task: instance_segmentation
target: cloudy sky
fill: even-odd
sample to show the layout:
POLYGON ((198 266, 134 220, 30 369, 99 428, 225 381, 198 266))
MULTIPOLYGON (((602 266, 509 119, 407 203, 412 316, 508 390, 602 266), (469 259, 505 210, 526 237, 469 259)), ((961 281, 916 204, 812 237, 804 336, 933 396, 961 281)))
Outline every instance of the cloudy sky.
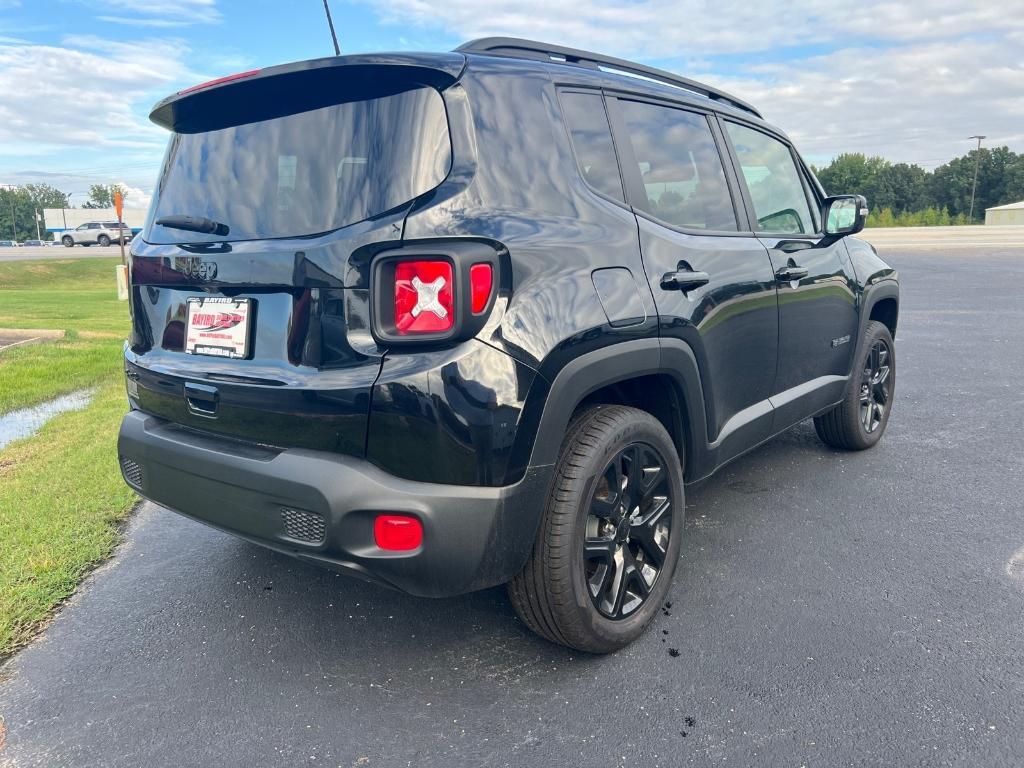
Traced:
MULTIPOLYGON (((691 0, 330 0, 344 54, 380 50, 447 50, 470 38, 494 34, 530 37, 636 59, 722 86, 754 104, 790 134, 811 162, 822 163, 841 151, 858 151, 933 167, 970 148, 969 135, 987 134, 986 143, 1024 151, 1024 0, 919 0, 915 3, 879 1, 691 0)), ((167 136, 146 119, 150 105, 169 92, 226 73, 332 53, 321 0, 0 0, 0 183, 48 182, 75 194, 71 201, 84 201, 89 183, 118 181, 130 186, 129 204, 146 205, 167 136)))

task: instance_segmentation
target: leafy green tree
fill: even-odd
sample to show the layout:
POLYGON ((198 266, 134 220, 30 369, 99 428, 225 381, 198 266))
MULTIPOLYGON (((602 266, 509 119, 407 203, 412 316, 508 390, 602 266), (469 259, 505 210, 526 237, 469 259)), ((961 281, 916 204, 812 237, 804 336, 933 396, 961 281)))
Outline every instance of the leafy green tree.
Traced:
POLYGON ((82 207, 91 209, 100 208, 112 208, 114 205, 114 192, 120 189, 122 197, 126 197, 126 191, 122 186, 115 184, 108 185, 98 184, 94 184, 90 186, 88 201, 82 207))
POLYGON ((51 185, 29 183, 20 188, 26 192, 33 203, 40 211, 46 208, 58 208, 67 207, 67 195, 51 185))
MULTIPOLYGON (((44 209, 64 208, 68 206, 68 200, 67 195, 51 185, 29 183, 22 187, 32 203, 33 209, 39 212, 40 216, 44 218, 40 223, 40 227, 44 229, 48 224, 52 226, 62 222, 45 222, 44 209)), ((49 235, 43 231, 42 235, 44 239, 49 239, 49 235)))
POLYGON ((113 206, 111 187, 108 185, 94 184, 90 186, 88 199, 81 207, 90 209, 99 208, 108 208, 113 206))
POLYGON ((818 172, 818 178, 828 194, 867 194, 874 182, 876 175, 889 163, 881 157, 868 157, 861 153, 845 153, 836 157, 830 165, 818 172))
POLYGON ((926 223, 976 223, 983 220, 985 208, 1024 200, 1024 154, 1016 153, 1004 146, 971 151, 940 166, 930 172, 916 165, 890 162, 880 157, 869 157, 859 153, 846 153, 838 156, 827 166, 815 172, 829 194, 865 194, 872 210, 877 212, 870 218, 870 226, 883 226, 883 220, 895 226, 918 226, 926 223), (968 222, 976 161, 978 170, 973 222, 968 222), (889 209, 889 213, 883 216, 884 209, 889 209))
POLYGON ((927 172, 918 166, 904 163, 887 164, 879 169, 865 191, 870 207, 875 208, 889 207, 896 214, 910 210, 918 210, 928 203, 926 185, 927 172))
POLYGON ((1005 191, 1001 202, 996 205, 1011 202, 1018 202, 1024 200, 1024 154, 1018 154, 1014 162, 1007 166, 1005 174, 1005 191))
MULTIPOLYGON (((36 224, 36 212, 43 213, 27 184, 27 187, 0 187, 0 239, 14 239, 20 241, 36 238, 37 231, 36 224)), ((43 230, 43 223, 40 221, 39 230, 43 230)))

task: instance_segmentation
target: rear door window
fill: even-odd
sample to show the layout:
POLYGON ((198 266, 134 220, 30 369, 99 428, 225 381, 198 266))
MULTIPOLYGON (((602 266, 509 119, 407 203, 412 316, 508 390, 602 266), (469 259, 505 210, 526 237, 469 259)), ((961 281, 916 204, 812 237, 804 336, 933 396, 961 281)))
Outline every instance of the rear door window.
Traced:
POLYGON ((598 93, 562 92, 559 96, 563 114, 569 133, 580 172, 587 183, 596 190, 620 202, 625 202, 618 164, 602 95, 598 93))
POLYGON ((758 231, 786 234, 813 234, 817 228, 809 206, 805 187, 788 146, 765 133, 727 120, 725 126, 733 145, 754 208, 758 231))
POLYGON ((416 87, 409 90, 202 133, 176 134, 172 137, 158 185, 152 220, 175 215, 200 216, 228 225, 229 235, 221 237, 152 225, 146 240, 157 243, 276 238, 318 234, 374 217, 397 208, 441 184, 451 167, 451 149, 445 107, 441 95, 430 87, 416 87))
POLYGON ((707 117, 701 114, 661 105, 620 99, 619 103, 642 179, 646 199, 633 202, 640 208, 655 218, 679 228, 718 231, 736 231, 738 225, 722 161, 707 117))

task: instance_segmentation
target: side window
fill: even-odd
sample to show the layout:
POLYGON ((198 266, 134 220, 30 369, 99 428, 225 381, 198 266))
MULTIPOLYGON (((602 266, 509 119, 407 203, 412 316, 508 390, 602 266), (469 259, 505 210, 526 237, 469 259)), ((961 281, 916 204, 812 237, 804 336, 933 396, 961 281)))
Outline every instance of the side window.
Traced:
POLYGON ((809 206, 804 185, 788 146, 764 133, 726 120, 726 127, 733 144, 754 207, 758 231, 789 234, 812 234, 817 228, 809 206))
POLYGON ((624 201, 623 189, 602 95, 597 93, 561 92, 559 98, 581 174, 591 187, 619 201, 624 201))
POLYGON ((636 202, 651 215, 670 224, 684 228, 735 231, 738 226, 722 162, 707 118, 700 114, 648 103, 620 100, 620 105, 648 199, 636 202))

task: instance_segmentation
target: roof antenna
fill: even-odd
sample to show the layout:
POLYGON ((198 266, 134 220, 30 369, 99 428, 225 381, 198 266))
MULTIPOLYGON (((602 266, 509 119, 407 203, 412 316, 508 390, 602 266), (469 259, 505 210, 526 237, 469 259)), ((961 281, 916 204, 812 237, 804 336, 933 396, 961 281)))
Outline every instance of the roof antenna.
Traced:
POLYGON ((328 0, 323 0, 323 3, 333 42, 335 53, 336 56, 340 56, 340 50, 331 15, 330 9, 328 4, 328 0))

